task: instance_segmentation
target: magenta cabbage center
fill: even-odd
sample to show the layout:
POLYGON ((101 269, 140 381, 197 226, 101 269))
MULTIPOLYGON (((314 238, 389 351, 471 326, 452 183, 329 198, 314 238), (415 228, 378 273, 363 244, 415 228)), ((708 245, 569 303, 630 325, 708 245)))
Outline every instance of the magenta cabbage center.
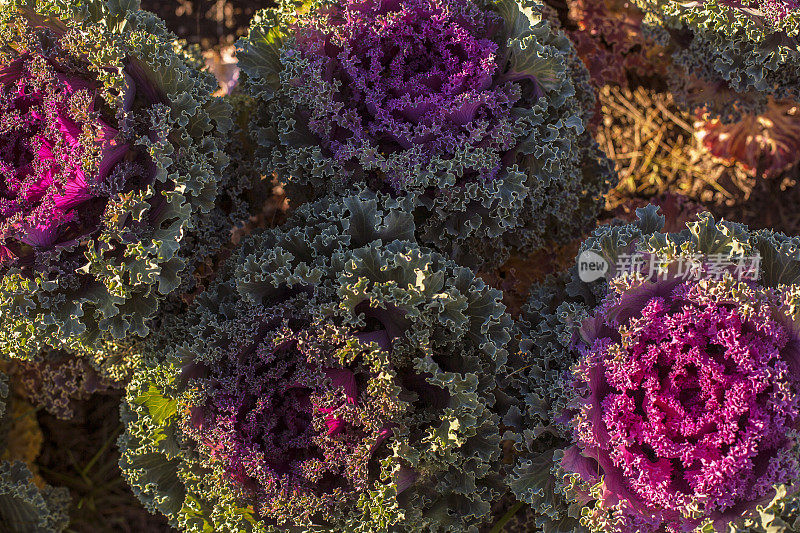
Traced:
POLYGON ((388 435, 389 431, 377 432, 363 426, 360 418, 364 408, 356 375, 345 367, 327 367, 315 362, 319 348, 311 347, 305 334, 283 331, 280 335, 263 337, 252 345, 211 365, 197 365, 193 372, 203 374, 207 399, 201 404, 189 407, 189 417, 184 429, 201 445, 206 456, 221 466, 229 483, 241 495, 255 502, 257 511, 267 516, 285 513, 287 508, 299 501, 305 513, 325 512, 368 486, 368 464, 374 450, 388 435))
POLYGON ((0 69, 0 226, 0 263, 29 255, 30 248, 45 249, 74 242, 97 229, 109 196, 121 188, 121 184, 115 184, 113 170, 129 150, 129 146, 118 141, 118 131, 99 117, 96 104, 98 86, 95 81, 67 75, 43 58, 36 56, 23 56, 0 69))
POLYGON ((733 298, 716 296, 698 282, 672 282, 651 290, 635 288, 607 300, 596 315, 585 322, 579 349, 583 357, 575 372, 578 397, 574 421, 577 445, 566 451, 562 466, 594 485, 605 475, 600 504, 621 509, 625 526, 654 533, 666 525, 669 531, 692 531, 702 517, 725 521, 771 497, 774 485, 793 481, 800 472, 797 456, 792 451, 800 414, 799 381, 790 332, 773 317, 778 305, 766 295, 748 310, 733 298))

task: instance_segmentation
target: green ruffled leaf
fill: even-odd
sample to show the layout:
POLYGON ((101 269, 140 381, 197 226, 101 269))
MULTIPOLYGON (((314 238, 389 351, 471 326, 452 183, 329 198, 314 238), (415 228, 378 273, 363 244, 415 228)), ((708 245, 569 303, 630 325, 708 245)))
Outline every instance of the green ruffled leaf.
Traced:
POLYGON ((145 406, 148 410, 153 422, 158 425, 163 425, 176 414, 178 405, 177 400, 165 398, 157 388, 151 384, 148 390, 133 400, 136 404, 145 406))

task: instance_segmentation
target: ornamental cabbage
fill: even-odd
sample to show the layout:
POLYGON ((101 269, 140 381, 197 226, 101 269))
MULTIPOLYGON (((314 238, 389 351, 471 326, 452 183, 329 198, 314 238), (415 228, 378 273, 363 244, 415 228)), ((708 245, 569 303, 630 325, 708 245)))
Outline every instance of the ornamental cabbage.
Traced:
POLYGON ((0 253, 3 262, 33 260, 34 250, 52 248, 68 240, 81 239, 97 225, 108 196, 120 192, 119 175, 110 175, 130 150, 129 144, 122 142, 118 131, 104 122, 95 109, 97 86, 93 81, 72 77, 49 65, 44 57, 25 54, 0 69, 3 91, 0 103, 0 125, 3 131, 2 150, 3 201, 0 210, 0 230, 4 238, 0 253), (96 171, 88 174, 84 169, 84 161, 98 160, 96 171))
POLYGON ((549 532, 575 531, 606 532, 794 531, 800 492, 800 365, 800 326, 796 312, 800 296, 800 240, 766 230, 752 231, 741 225, 716 221, 706 213, 679 233, 661 233, 665 219, 652 206, 637 210, 638 219, 634 224, 601 227, 584 243, 581 253, 592 251, 612 265, 608 278, 584 284, 576 271, 535 288, 519 330, 523 358, 515 362, 524 376, 512 381, 522 400, 506 417, 506 423, 516 428, 520 457, 508 484, 519 499, 530 504, 539 526, 549 532), (632 275, 619 268, 624 258, 637 253, 645 258, 645 269, 632 275), (752 257, 760 257, 759 276, 752 268, 752 257))
MULTIPOLYGON (((205 386, 214 392, 189 409, 184 429, 202 453, 214 461, 235 490, 252 499, 257 514, 268 517, 294 517, 297 522, 308 522, 315 516, 330 517, 343 502, 352 502, 358 494, 369 488, 368 471, 374 452, 392 432, 390 421, 400 414, 404 406, 387 389, 387 384, 365 371, 353 371, 331 358, 349 351, 343 340, 309 328, 309 324, 298 323, 281 326, 286 317, 264 317, 263 329, 273 328, 266 336, 257 335, 246 351, 234 351, 215 363, 191 365, 189 371, 203 375, 205 386)), ((378 354, 353 352, 347 356, 378 370, 383 362, 378 354)))
POLYGON ((794 0, 763 0, 743 2, 709 0, 687 3, 665 0, 637 0, 637 4, 646 12, 645 26, 671 50, 674 62, 686 71, 674 76, 690 80, 692 103, 700 107, 707 107, 711 114, 735 121, 743 113, 760 114, 765 108, 769 97, 796 102, 800 102, 800 5, 794 0))
POLYGON ((218 150, 215 129, 223 133, 230 125, 228 105, 209 96, 214 78, 196 70, 186 54, 176 52, 172 36, 153 15, 138 10, 138 3, 92 0, 88 2, 37 2, 35 8, 23 2, 6 3, 0 10, 0 186, 0 332, 0 349, 4 354, 27 359, 49 349, 91 350, 98 340, 148 334, 147 322, 163 298, 177 288, 194 252, 183 245, 195 226, 197 214, 211 210, 216 194, 216 178, 227 158, 218 150))
POLYGON ((612 167, 585 130, 595 102, 585 71, 566 37, 541 20, 538 4, 529 1, 407 0, 389 2, 348 0, 342 3, 316 0, 300 9, 294 2, 281 1, 278 8, 261 11, 253 20, 248 37, 240 43, 239 61, 250 91, 259 104, 250 122, 260 144, 264 174, 276 173, 294 199, 314 198, 364 184, 377 191, 414 197, 421 241, 460 259, 477 263, 493 259, 508 246, 532 250, 541 246, 545 237, 562 240, 582 231, 594 220, 601 205, 600 197, 607 189, 612 167))
POLYGON ((573 406, 576 444, 563 452, 562 468, 575 475, 576 484, 600 485, 613 494, 597 502, 593 518, 606 521, 611 513, 616 531, 658 532, 666 525, 668 531, 690 531, 705 517, 719 529, 742 511, 766 500, 774 493, 773 485, 793 482, 799 472, 795 433, 798 421, 800 375, 789 342, 796 340, 788 330, 772 319, 773 308, 783 303, 759 290, 742 285, 713 282, 677 282, 672 279, 610 295, 597 313, 582 324, 586 334, 576 348, 582 356, 574 372, 577 397, 573 406))
POLYGON ((473 531, 491 516, 491 503, 501 495, 499 411, 495 376, 504 374, 511 321, 500 302, 502 296, 466 269, 414 243, 414 222, 407 202, 364 190, 347 197, 331 197, 301 206, 281 229, 268 230, 245 240, 209 289, 199 295, 186 313, 165 318, 160 331, 143 348, 142 363, 129 386, 122 412, 127 430, 119 440, 122 472, 146 508, 165 514, 172 525, 186 531, 385 531, 473 531))

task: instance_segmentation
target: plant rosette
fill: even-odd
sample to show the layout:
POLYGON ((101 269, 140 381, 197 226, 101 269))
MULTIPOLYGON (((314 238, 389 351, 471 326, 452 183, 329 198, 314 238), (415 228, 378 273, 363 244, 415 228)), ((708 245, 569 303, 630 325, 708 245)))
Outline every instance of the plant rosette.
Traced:
POLYGON ((186 314, 168 319, 146 348, 121 410, 127 431, 120 439, 122 473, 148 509, 164 514, 176 528, 194 531, 474 531, 491 516, 491 503, 501 495, 500 398, 495 376, 504 373, 511 320, 501 302, 500 292, 485 285, 473 272, 415 244, 413 218, 403 202, 367 190, 346 198, 328 198, 301 206, 284 226, 247 238, 211 288, 199 295, 186 314))
POLYGON ((230 121, 227 103, 209 97, 214 78, 199 71, 156 17, 138 9, 138 3, 93 0, 88 2, 6 2, 0 10, 0 126, 3 132, 0 148, 0 348, 4 355, 28 359, 49 348, 86 351, 107 340, 148 334, 148 321, 162 300, 180 285, 190 253, 182 244, 193 230, 197 214, 211 211, 216 194, 216 177, 228 159, 218 148, 216 131, 225 132, 230 121))
POLYGON ((661 233, 664 221, 653 205, 637 211, 638 220, 632 224, 601 227, 584 243, 581 252, 590 251, 613 265, 631 253, 657 262, 659 268, 632 273, 610 267, 608 276, 587 284, 579 279, 576 267, 569 275, 534 288, 518 333, 523 354, 515 384, 524 399, 505 418, 517 431, 519 461, 507 481, 518 498, 530 504, 545 531, 631 532, 793 531, 798 517, 800 390, 800 325, 798 321, 800 240, 766 230, 751 230, 740 224, 717 222, 707 213, 678 233, 661 233), (743 259, 758 257, 758 269, 741 270, 743 259))
POLYGON ((565 240, 587 229, 594 221, 614 170, 586 130, 596 99, 588 83, 588 74, 566 36, 541 18, 539 5, 532 1, 408 0, 386 2, 349 0, 343 3, 317 1, 300 4, 287 1, 255 15, 248 36, 239 43, 239 64, 247 78, 244 88, 259 102, 250 123, 259 143, 264 173, 276 173, 294 199, 316 198, 326 194, 345 194, 358 184, 377 191, 414 198, 420 241, 463 263, 493 262, 510 248, 535 251, 546 239, 565 240))

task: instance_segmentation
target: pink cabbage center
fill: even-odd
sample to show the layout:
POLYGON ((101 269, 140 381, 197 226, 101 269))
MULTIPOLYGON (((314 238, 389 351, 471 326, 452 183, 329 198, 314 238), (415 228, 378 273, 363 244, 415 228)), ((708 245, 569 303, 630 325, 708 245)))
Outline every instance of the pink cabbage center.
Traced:
POLYGON ((758 305, 750 315, 745 315, 736 303, 703 298, 700 286, 684 282, 668 295, 649 298, 639 314, 621 324, 606 321, 605 331, 584 348, 584 363, 576 385, 585 392, 580 412, 585 422, 577 425, 578 448, 584 457, 593 459, 594 467, 583 465, 586 469, 605 472, 607 486, 617 500, 627 500, 627 508, 652 518, 653 531, 658 531, 657 522, 665 521, 675 531, 686 530, 687 509, 694 503, 703 515, 715 518, 737 512, 770 495, 773 485, 792 481, 799 474, 798 459, 789 453, 800 410, 797 392, 798 379, 783 354, 791 335, 772 318, 770 305, 758 305))
POLYGON ((791 15, 800 10, 800 3, 796 0, 759 0, 758 5, 760 9, 765 15, 765 17, 774 23, 778 23, 790 15, 791 15))
POLYGON ((19 256, 21 247, 47 248, 77 239, 96 229, 109 194, 108 179, 115 164, 120 161, 128 150, 128 145, 117 142, 117 131, 98 117, 95 107, 97 84, 92 81, 69 76, 60 72, 40 57, 24 56, 0 68, 0 262, 19 256))
POLYGON ((362 490, 367 484, 367 464, 373 450, 385 435, 376 439, 356 422, 348 421, 347 411, 359 403, 359 390, 354 373, 346 368, 323 368, 309 362, 297 339, 287 338, 277 342, 266 340, 236 356, 225 358, 210 367, 206 381, 210 389, 206 403, 190 408, 190 420, 186 428, 212 459, 221 463, 229 479, 240 491, 253 497, 267 514, 281 506, 279 502, 308 495, 313 498, 333 493, 346 494, 362 490), (372 449, 364 444, 373 441, 372 449))

